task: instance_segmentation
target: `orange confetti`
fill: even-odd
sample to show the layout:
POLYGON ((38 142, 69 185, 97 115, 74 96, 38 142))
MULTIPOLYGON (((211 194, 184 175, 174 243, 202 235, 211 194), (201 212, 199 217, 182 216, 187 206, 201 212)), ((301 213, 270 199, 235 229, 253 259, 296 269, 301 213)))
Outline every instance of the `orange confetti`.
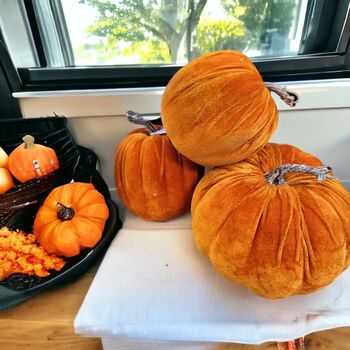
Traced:
POLYGON ((45 277, 49 275, 49 270, 54 270, 58 271, 62 269, 66 262, 57 256, 48 254, 42 247, 38 246, 35 236, 31 234, 26 234, 20 230, 12 231, 5 227, 0 228, 0 281, 5 279, 11 275, 16 273, 32 275, 36 275, 40 277, 45 277))

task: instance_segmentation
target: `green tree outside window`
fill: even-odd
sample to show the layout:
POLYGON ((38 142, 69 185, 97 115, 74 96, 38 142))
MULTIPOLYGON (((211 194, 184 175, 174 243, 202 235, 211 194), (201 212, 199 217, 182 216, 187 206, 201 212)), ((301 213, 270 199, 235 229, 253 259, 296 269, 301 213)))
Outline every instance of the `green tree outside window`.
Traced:
POLYGON ((242 51, 255 50, 267 55, 279 49, 272 44, 277 42, 284 49, 285 38, 288 34, 292 26, 296 10, 302 0, 219 0, 219 5, 224 14, 219 18, 210 18, 205 12, 205 7, 210 0, 80 0, 80 2, 93 7, 98 10, 98 16, 95 22, 87 28, 88 33, 101 39, 100 43, 96 44, 92 47, 80 47, 79 54, 84 55, 83 51, 95 49, 100 61, 110 58, 114 55, 130 56, 137 55, 141 63, 177 63, 180 51, 189 60, 205 53, 223 49, 233 49, 242 51))

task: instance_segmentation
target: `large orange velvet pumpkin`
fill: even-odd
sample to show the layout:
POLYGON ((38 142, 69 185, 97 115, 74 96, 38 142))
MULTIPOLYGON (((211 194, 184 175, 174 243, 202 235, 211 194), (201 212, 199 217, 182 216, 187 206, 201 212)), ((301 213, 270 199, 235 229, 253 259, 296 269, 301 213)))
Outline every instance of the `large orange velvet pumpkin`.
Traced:
MULTIPOLYGON (((192 162, 182 155, 178 153, 171 143, 167 135, 152 135, 147 128, 139 128, 130 132, 121 142, 117 148, 115 158, 115 180, 118 193, 122 201, 127 208, 138 216, 146 220, 157 221, 166 221, 179 216, 190 209, 192 195, 195 187, 203 173, 203 168, 192 162)), ((163 128, 158 125, 154 130, 163 128)))
POLYGON ((102 194, 97 191, 92 184, 86 183, 74 182, 57 187, 50 193, 37 213, 35 218, 33 232, 42 246, 49 252, 61 256, 71 257, 79 254, 82 249, 94 247, 101 238, 105 223, 109 215, 109 211, 102 194))
MULTIPOLYGON (((194 60, 179 70, 168 83, 161 100, 161 114, 164 126, 171 141, 177 150, 188 158, 199 164, 206 166, 217 166, 235 163, 246 158, 254 152, 260 149, 267 143, 277 126, 278 116, 276 106, 270 91, 265 85, 259 73, 249 58, 239 51, 219 51, 205 55, 194 60)), ((272 90, 282 94, 282 98, 292 105, 296 102, 296 95, 291 95, 275 86, 269 85, 272 90)))
POLYGON ((322 166, 318 159, 292 146, 286 145, 268 144, 266 147, 240 163, 216 168, 208 172, 199 183, 195 191, 192 202, 193 232, 196 245, 211 261, 214 267, 226 278, 250 288, 254 293, 267 298, 279 298, 316 291, 330 283, 350 265, 350 195, 338 180, 327 174, 329 167, 322 166))

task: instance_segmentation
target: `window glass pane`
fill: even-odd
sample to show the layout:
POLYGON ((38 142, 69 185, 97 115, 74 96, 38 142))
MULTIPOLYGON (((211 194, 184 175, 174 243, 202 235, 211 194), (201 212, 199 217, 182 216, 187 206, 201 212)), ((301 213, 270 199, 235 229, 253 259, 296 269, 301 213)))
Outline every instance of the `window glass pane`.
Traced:
POLYGON ((174 63, 183 64, 196 57, 209 52, 222 49, 233 49, 242 51, 252 57, 286 56, 297 55, 300 43, 308 0, 61 0, 61 2, 73 52, 75 65, 138 64, 165 64, 174 63))
POLYGON ((18 0, 0 0, 0 29, 4 38, 7 48, 11 55, 13 61, 16 67, 34 67, 39 65, 39 61, 36 52, 33 40, 22 1, 18 0))

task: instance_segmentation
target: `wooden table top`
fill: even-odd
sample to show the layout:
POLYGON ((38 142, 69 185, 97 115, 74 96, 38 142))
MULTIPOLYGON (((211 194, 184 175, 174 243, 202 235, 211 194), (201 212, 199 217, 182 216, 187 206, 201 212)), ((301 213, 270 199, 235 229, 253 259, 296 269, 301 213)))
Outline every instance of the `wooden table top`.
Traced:
MULTIPOLYGON (((5 312, 0 312, 0 349, 8 350, 17 349, 48 350, 102 350, 101 340, 97 338, 82 337, 74 334, 73 322, 88 289, 97 270, 97 264, 76 280, 64 286, 46 291, 5 312)), ((350 350, 350 327, 314 333, 306 337, 307 350, 350 350)), ((276 350, 276 343, 268 343, 258 346, 234 344, 217 344, 193 346, 189 344, 188 349, 205 350, 276 350)), ((117 350, 130 349, 131 341, 126 344, 121 343, 117 350)), ((163 346, 158 346, 162 350, 169 350, 163 346)), ((170 347, 175 350, 175 345, 170 347)), ((180 349, 185 350, 182 345, 180 349)))
POLYGON ((31 298, 16 307, 0 313, 0 349, 9 350, 16 349, 51 350, 73 350, 77 349, 96 350, 102 350, 101 339, 82 337, 74 335, 73 321, 82 303, 88 289, 96 272, 97 268, 95 265, 88 271, 73 282, 57 288, 53 288, 31 298))

